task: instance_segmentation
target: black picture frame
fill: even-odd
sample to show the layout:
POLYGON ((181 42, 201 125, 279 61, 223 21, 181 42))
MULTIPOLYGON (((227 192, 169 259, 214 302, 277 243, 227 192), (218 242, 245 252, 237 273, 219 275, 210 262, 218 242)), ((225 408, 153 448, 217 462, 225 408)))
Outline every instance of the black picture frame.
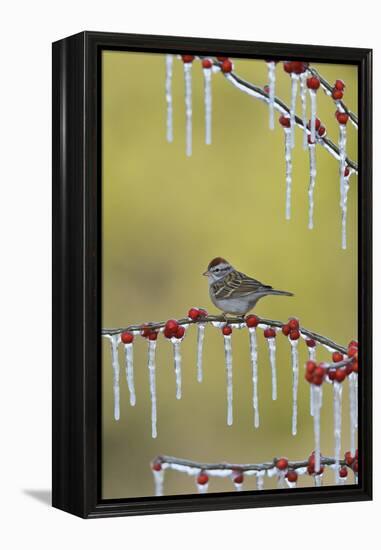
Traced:
POLYGON ((93 32, 83 32, 53 43, 53 368, 53 506, 84 518, 274 506, 368 500, 372 498, 372 182, 372 50, 367 49, 192 38, 93 32), (359 438, 360 472, 358 485, 274 490, 211 494, 104 500, 100 496, 101 463, 100 442, 101 388, 101 160, 102 136, 100 111, 101 75, 101 52, 107 49, 154 53, 191 53, 197 55, 223 55, 235 57, 304 60, 358 65, 359 79, 359 174, 358 203, 359 277, 358 282, 360 362, 364 367, 359 382, 359 438))

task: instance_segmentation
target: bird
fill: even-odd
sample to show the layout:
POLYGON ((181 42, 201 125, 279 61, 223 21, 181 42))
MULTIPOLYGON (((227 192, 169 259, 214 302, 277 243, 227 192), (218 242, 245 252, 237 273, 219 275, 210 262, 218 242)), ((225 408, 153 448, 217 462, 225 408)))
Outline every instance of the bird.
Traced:
POLYGON ((224 316, 228 314, 244 317, 249 311, 253 309, 259 299, 265 296, 277 295, 282 296, 293 296, 293 293, 274 289, 270 286, 263 283, 243 273, 236 270, 228 261, 221 257, 217 257, 211 260, 203 275, 208 277, 210 298, 214 305, 223 312, 224 316))

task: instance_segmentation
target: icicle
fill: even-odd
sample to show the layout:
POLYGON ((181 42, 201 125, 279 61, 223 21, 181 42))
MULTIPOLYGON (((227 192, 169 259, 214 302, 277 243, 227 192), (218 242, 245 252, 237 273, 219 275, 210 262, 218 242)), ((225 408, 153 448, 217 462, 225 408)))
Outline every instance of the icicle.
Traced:
POLYGON ((355 427, 357 430, 358 426, 358 375, 357 373, 353 373, 354 375, 354 402, 355 400, 354 413, 355 427))
POLYGON ((232 360, 232 354, 231 335, 225 336, 224 334, 224 345, 226 368, 227 397, 227 423, 230 427, 233 423, 233 383, 232 360))
POLYGON ((257 490, 263 490, 264 488, 264 481, 265 473, 267 473, 263 470, 261 470, 257 472, 256 477, 256 486, 257 490))
POLYGON ((312 396, 313 404, 314 431, 315 447, 315 455, 314 453, 315 461, 315 473, 320 472, 320 412, 322 401, 322 386, 318 386, 313 384, 313 392, 312 396))
POLYGON ((112 360, 113 376, 113 384, 114 406, 114 418, 117 422, 120 418, 120 389, 119 385, 120 375, 120 371, 118 355, 118 348, 120 341, 120 334, 116 334, 109 336, 111 345, 112 360))
POLYGON ((305 72, 300 75, 300 94, 302 110, 303 132, 303 148, 307 150, 308 143, 307 120, 307 112, 306 95, 307 91, 306 82, 307 76, 305 72))
POLYGON ((314 414, 314 389, 312 384, 310 384, 310 414, 313 418, 314 414))
POLYGON ((291 128, 284 127, 285 137, 285 150, 286 172, 286 219, 290 221, 291 215, 291 199, 292 177, 292 156, 291 158, 292 141, 291 128))
POLYGON ((163 496, 164 492, 164 470, 162 469, 158 471, 153 470, 153 474, 155 487, 155 496, 163 496))
POLYGON ((311 102, 311 142, 315 143, 316 130, 315 126, 316 122, 316 117, 317 105, 316 98, 317 98, 316 94, 316 90, 312 89, 309 89, 311 102))
POLYGON ((203 68, 204 80, 204 95, 205 117, 205 141, 206 145, 211 144, 212 140, 212 68, 203 68))
POLYGON ((198 493, 202 494, 206 494, 208 491, 209 482, 205 483, 201 483, 203 484, 197 482, 197 480, 196 479, 196 484, 198 492, 198 493))
POLYGON ((291 141, 291 147, 293 148, 295 144, 295 117, 296 103, 298 84, 299 79, 299 75, 295 73, 291 73, 291 91, 290 114, 290 119, 291 141))
POLYGON ((298 340, 290 340, 291 347, 292 361, 292 397, 293 401, 292 414, 292 435, 297 435, 297 417, 298 407, 297 400, 298 390, 299 368, 298 344, 298 340))
MULTIPOLYGON (((315 474, 314 477, 314 482, 315 486, 319 487, 322 486, 322 482, 323 474, 315 474)), ((320 466, 319 469, 320 471, 320 466)), ((320 462, 320 459, 319 460, 320 462)))
POLYGON ((277 387, 276 364, 276 342, 275 338, 266 338, 267 340, 269 352, 269 357, 272 375, 272 400, 276 400, 277 398, 277 387))
POLYGON ((255 428, 259 428, 259 419, 258 396, 258 357, 257 350, 256 327, 249 327, 250 347, 250 353, 252 372, 253 394, 252 400, 254 413, 254 424, 255 428))
POLYGON ((350 415, 350 451, 352 456, 356 455, 355 454, 356 444, 355 438, 356 430, 356 394, 355 396, 356 388, 356 373, 351 373, 348 378, 349 384, 349 393, 350 415))
POLYGON ((278 488, 283 489, 286 487, 285 480, 285 472, 283 471, 279 471, 278 474, 278 479, 277 484, 278 488))
POLYGON ((130 395, 130 405, 135 407, 136 401, 136 397, 134 383, 133 359, 133 343, 129 343, 124 345, 125 351, 126 376, 127 383, 130 395))
POLYGON ((202 382, 203 376, 202 361, 203 363, 203 344, 205 333, 205 324, 201 323, 200 322, 197 326, 197 380, 198 382, 202 382))
POLYGON ((186 155, 191 157, 192 153, 192 63, 185 62, 183 65, 184 67, 185 91, 185 98, 186 120, 186 155))
POLYGON ((166 137, 168 142, 173 142, 173 114, 172 91, 172 86, 173 64, 173 55, 167 53, 166 58, 166 79, 165 83, 166 97, 167 110, 166 123, 166 137))
POLYGON ((181 399, 182 393, 182 389, 181 384, 182 386, 181 375, 181 351, 180 353, 181 340, 176 338, 170 338, 173 346, 174 360, 174 366, 176 382, 176 399, 181 399))
POLYGON ((349 186, 349 169, 348 172, 348 177, 345 176, 346 166, 346 124, 339 124, 339 141, 338 148, 339 146, 340 164, 340 204, 342 215, 342 249, 346 249, 347 245, 346 238, 346 229, 347 207, 347 198, 349 186))
POLYGON ((157 438, 157 414, 156 391, 156 380, 155 371, 156 365, 155 360, 157 341, 155 340, 148 340, 148 359, 149 381, 150 386, 151 406, 151 422, 152 438, 157 438))
POLYGON ((276 74, 275 69, 276 63, 273 61, 267 61, 268 72, 269 92, 269 127, 272 131, 274 128, 274 106, 275 92, 276 74))
POLYGON ((308 219, 308 228, 313 229, 314 224, 313 220, 314 208, 314 191, 315 187, 317 170, 316 169, 316 146, 314 141, 309 144, 309 157, 310 171, 308 193, 309 210, 308 219))
POLYGON ((310 361, 315 361, 316 359, 316 346, 308 346, 308 356, 310 361))
POLYGON ((336 381, 333 382, 334 400, 334 447, 335 451, 334 455, 335 459, 335 478, 337 483, 339 476, 340 463, 339 465, 340 458, 341 448, 341 438, 342 416, 342 384, 336 381))

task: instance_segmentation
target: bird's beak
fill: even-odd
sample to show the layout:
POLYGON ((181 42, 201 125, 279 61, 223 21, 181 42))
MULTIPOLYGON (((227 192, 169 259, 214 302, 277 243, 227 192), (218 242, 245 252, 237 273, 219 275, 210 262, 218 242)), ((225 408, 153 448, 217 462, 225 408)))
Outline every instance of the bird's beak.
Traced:
POLYGON ((210 272, 208 271, 206 271, 201 275, 205 276, 209 276, 210 274, 210 272))

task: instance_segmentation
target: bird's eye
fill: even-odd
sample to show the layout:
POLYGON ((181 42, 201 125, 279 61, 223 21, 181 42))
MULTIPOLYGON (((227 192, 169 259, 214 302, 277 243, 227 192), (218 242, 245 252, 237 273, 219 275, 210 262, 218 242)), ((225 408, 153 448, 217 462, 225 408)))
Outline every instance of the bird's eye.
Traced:
POLYGON ((216 268, 215 271, 216 272, 220 271, 220 269, 218 268, 216 268))

